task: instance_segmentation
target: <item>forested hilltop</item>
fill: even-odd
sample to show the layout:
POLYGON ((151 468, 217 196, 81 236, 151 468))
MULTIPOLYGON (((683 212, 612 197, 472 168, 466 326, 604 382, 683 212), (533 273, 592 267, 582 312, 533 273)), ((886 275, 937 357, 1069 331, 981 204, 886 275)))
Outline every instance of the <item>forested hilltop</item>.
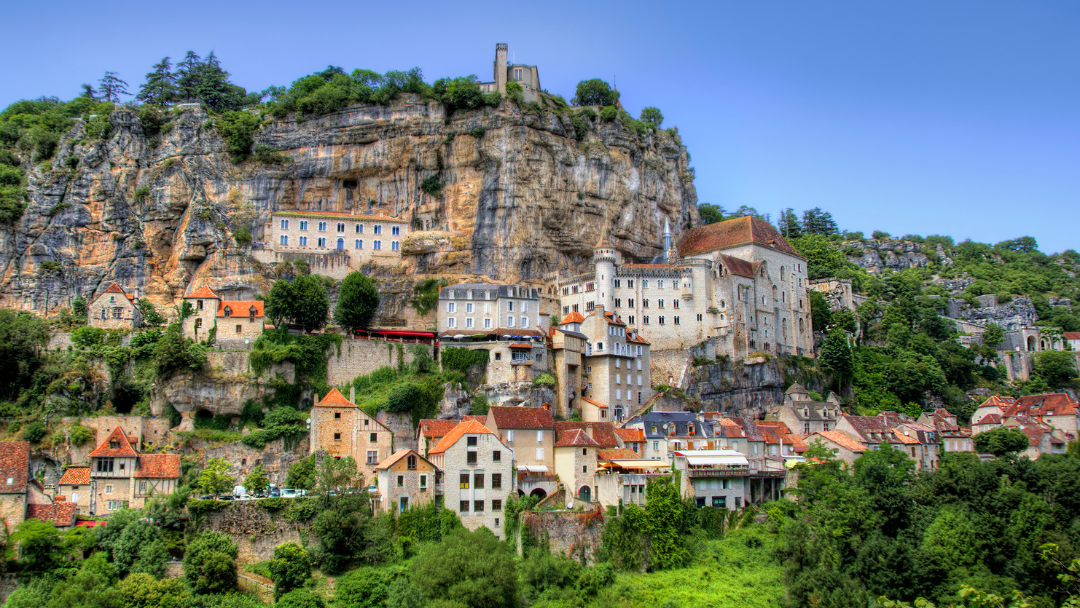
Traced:
MULTIPOLYGON (((949 236, 892 235, 878 230, 869 235, 841 230, 828 212, 815 208, 798 215, 791 209, 784 210, 776 227, 807 260, 810 280, 833 278, 850 280, 855 294, 866 297, 854 314, 847 310, 831 311, 823 293, 810 291, 814 329, 827 335, 819 350, 818 367, 832 376, 833 388, 845 392, 853 409, 866 413, 882 410, 903 411, 913 416, 941 404, 966 421, 981 399, 966 394, 976 388, 978 394, 1032 394, 1058 390, 1075 390, 1077 374, 1073 352, 1048 350, 1034 354, 1031 378, 1009 383, 999 367, 1004 329, 992 318, 980 321, 987 329, 980 342, 961 346, 961 330, 948 318, 951 299, 954 312, 980 308, 980 296, 994 295, 999 305, 1017 304, 1023 313, 1028 306, 1035 327, 1062 349, 1064 332, 1080 332, 1080 311, 1074 308, 1080 293, 1080 253, 1073 249, 1049 255, 1039 251, 1035 237, 1025 236, 991 245, 969 241, 957 243, 949 236)), ((745 206, 730 214, 715 205, 703 204, 699 212, 706 223, 744 215, 764 216, 745 206)))

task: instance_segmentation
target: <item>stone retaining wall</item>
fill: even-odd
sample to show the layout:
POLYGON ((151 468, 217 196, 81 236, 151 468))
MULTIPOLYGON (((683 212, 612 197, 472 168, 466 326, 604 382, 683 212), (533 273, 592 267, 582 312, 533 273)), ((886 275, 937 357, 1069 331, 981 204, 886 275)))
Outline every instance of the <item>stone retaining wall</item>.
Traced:
POLYGON ((239 549, 238 564, 244 564, 270 560, 274 550, 281 543, 294 542, 304 546, 307 539, 310 522, 287 522, 277 514, 272 514, 258 505, 255 501, 242 501, 233 503, 221 511, 204 515, 200 522, 200 529, 217 531, 229 536, 239 549))
MULTIPOLYGON (((542 540, 546 535, 551 552, 558 552, 579 560, 583 559, 590 564, 595 562, 594 552, 600 545, 600 536, 606 521, 601 510, 593 511, 565 511, 531 512, 522 514, 521 530, 528 529, 535 539, 542 540)), ((518 532, 518 545, 520 551, 521 531, 518 532)))
MULTIPOLYGON (((343 339, 339 353, 332 351, 328 359, 327 370, 327 382, 332 385, 342 385, 350 382, 358 376, 369 374, 382 366, 398 366, 398 345, 402 348, 402 360, 407 364, 412 362, 414 357, 410 351, 418 343, 359 339, 343 339)), ((428 344, 418 344, 432 354, 433 348, 428 344)))

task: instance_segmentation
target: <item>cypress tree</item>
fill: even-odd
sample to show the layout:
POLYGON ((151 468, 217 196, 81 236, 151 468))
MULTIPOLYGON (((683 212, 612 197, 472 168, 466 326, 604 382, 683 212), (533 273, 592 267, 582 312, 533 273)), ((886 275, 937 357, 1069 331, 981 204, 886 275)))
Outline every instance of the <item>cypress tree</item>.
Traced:
POLYGON ((136 100, 144 103, 161 106, 165 106, 175 98, 176 93, 175 76, 171 71, 172 66, 169 57, 165 56, 159 63, 154 65, 151 72, 146 74, 146 81, 140 88, 136 100))

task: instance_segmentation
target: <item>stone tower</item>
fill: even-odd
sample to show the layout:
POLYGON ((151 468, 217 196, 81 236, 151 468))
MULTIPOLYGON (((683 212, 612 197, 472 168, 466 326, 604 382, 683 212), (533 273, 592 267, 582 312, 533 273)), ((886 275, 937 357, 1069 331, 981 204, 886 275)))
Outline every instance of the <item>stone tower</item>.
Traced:
POLYGON ((507 63, 507 53, 508 47, 507 43, 496 43, 496 53, 494 65, 494 79, 497 87, 497 91, 502 95, 506 95, 507 63))
POLYGON ((669 224, 669 220, 665 217, 665 226, 663 234, 663 249, 664 263, 670 264, 675 263, 671 256, 672 242, 672 235, 669 224))
POLYGON ((595 288, 598 292, 595 304, 604 306, 604 310, 614 310, 614 289, 615 267, 618 261, 618 254, 604 235, 594 248, 594 254, 592 259, 595 269, 594 279, 595 283, 595 288))

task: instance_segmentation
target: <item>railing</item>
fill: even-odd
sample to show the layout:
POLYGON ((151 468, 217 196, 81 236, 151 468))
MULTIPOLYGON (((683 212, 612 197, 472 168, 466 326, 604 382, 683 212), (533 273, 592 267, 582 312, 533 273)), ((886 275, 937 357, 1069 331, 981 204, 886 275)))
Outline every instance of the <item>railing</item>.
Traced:
POLYGON ((751 473, 748 467, 738 467, 734 468, 722 468, 700 469, 688 469, 686 473, 688 477, 736 477, 747 476, 751 473))
POLYGON ((543 483, 556 481, 556 476, 552 474, 526 474, 518 473, 518 484, 529 483, 543 483))
POLYGON ((786 477, 786 470, 759 470, 752 473, 752 476, 759 477, 775 477, 779 478, 786 477))

